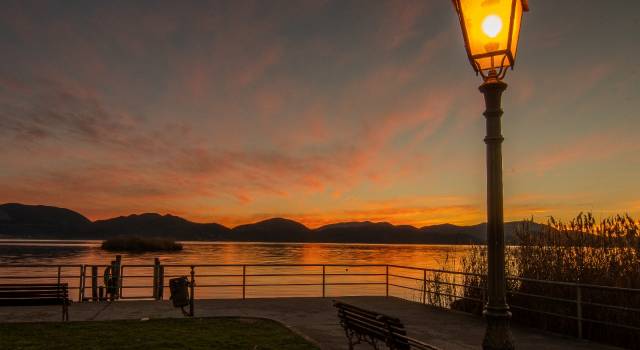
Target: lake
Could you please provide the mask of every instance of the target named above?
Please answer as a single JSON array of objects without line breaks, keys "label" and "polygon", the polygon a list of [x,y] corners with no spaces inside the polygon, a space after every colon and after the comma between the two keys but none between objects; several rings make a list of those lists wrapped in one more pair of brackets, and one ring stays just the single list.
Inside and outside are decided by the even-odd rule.
[{"label": "lake", "polygon": [[[125,296],[134,297],[150,295],[150,278],[154,270],[149,267],[135,267],[126,265],[151,265],[157,256],[163,265],[289,264],[294,265],[352,265],[365,264],[398,265],[425,268],[459,270],[461,257],[469,250],[470,246],[450,245],[401,245],[367,244],[294,243],[182,242],[185,248],[179,252],[145,253],[139,254],[121,253],[125,269],[123,283]],[[116,253],[100,250],[101,241],[45,241],[0,239],[0,276],[7,276],[0,283],[13,282],[54,281],[57,277],[57,265],[108,265],[114,258]],[[245,270],[245,284],[252,285],[245,290],[246,297],[297,296],[319,296],[321,286],[322,266],[247,266]],[[325,271],[326,295],[378,295],[383,292],[386,272],[384,267],[326,266]],[[196,297],[219,298],[234,298],[242,295],[242,266],[210,267],[196,267],[197,286]],[[80,271],[78,266],[61,268],[62,279],[75,289],[80,283]],[[165,274],[167,278],[189,274],[189,267],[167,266]],[[28,264],[47,265],[42,267],[7,267],[8,264]],[[405,270],[403,274],[420,277],[421,271]],[[85,283],[90,294],[90,276],[86,276]],[[299,284],[295,286],[269,286],[275,284]],[[275,276],[252,276],[248,275],[279,275]],[[23,275],[31,278],[21,279]],[[305,274],[300,277],[293,274]]]}]

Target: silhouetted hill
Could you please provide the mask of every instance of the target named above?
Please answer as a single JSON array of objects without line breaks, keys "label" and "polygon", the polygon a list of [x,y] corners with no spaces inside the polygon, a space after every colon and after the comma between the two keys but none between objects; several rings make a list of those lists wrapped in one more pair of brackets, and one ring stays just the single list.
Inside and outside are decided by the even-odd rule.
[{"label": "silhouetted hill", "polygon": [[[0,236],[21,238],[60,239],[105,239],[121,236],[156,237],[183,240],[279,242],[373,243],[456,244],[476,244],[486,242],[486,224],[463,226],[448,224],[435,225],[418,228],[408,225],[395,225],[385,222],[345,222],[326,225],[316,229],[310,229],[298,222],[283,218],[274,218],[250,224],[241,225],[231,229],[216,223],[195,223],[177,216],[152,213],[124,216],[92,222],[77,212],[62,208],[43,206],[34,206],[11,203],[0,205]],[[514,242],[516,228],[520,222],[505,223],[505,238],[507,242]],[[535,229],[541,229],[545,225],[533,224]]]},{"label": "silhouetted hill", "polygon": [[[486,242],[486,234],[487,224],[485,223],[469,226],[443,225],[437,225],[440,226],[447,226],[447,229],[443,228],[437,229],[441,232],[447,232],[451,234],[466,235],[473,237],[473,240],[482,243]],[[505,241],[508,243],[512,243],[516,242],[516,230],[518,226],[522,224],[522,221],[514,221],[512,222],[505,222],[504,227]],[[534,223],[529,226],[532,231],[541,231],[546,225]],[[432,230],[437,226],[431,226],[422,229]]]},{"label": "silhouetted hill", "polygon": [[[332,241],[339,242],[365,241],[373,236],[378,243],[421,243],[426,242],[436,244],[467,244],[482,243],[486,241],[486,223],[468,226],[461,226],[450,224],[439,224],[418,228],[408,225],[395,225],[385,222],[375,223],[367,221],[363,222],[349,222],[326,225],[315,230],[317,238],[327,239]],[[516,228],[522,221],[505,223],[505,239],[509,242],[514,241]],[[534,224],[537,228],[541,228],[545,225]]]},{"label": "silhouetted hill", "polygon": [[91,221],[82,215],[74,211],[68,209],[41,205],[26,205],[15,203],[0,204],[0,235],[10,235],[28,238],[74,238],[86,231],[91,224]]},{"label": "silhouetted hill", "polygon": [[323,226],[315,230],[316,232],[315,237],[320,241],[324,241],[340,243],[360,243],[364,242],[377,243],[413,243],[411,238],[418,230],[412,226],[395,226],[386,222],[376,222],[365,221],[363,222],[352,222],[332,224]]},{"label": "silhouetted hill", "polygon": [[309,242],[311,235],[311,230],[302,224],[292,220],[281,218],[273,218],[255,223],[242,225],[233,228],[232,234],[229,238],[230,240],[249,241],[282,242]]},{"label": "silhouetted hill", "polygon": [[[463,227],[451,225],[441,225],[430,227],[417,228],[409,225],[395,225],[385,222],[381,222],[375,223],[366,221],[364,222],[355,222],[332,224],[318,228],[316,237],[324,241],[347,243],[369,242],[376,243],[398,243],[417,244],[421,243],[438,244],[469,244],[482,242],[473,236],[466,234]],[[450,226],[456,228],[456,230],[446,229]]]},{"label": "silhouetted hill", "polygon": [[104,239],[109,237],[118,236],[135,235],[139,237],[157,237],[170,238],[182,240],[215,240],[224,239],[224,235],[230,231],[227,227],[214,223],[195,223],[179,217],[171,215],[162,215],[155,213],[144,213],[146,214],[123,216],[105,220],[99,220],[94,222],[91,229],[91,233],[93,237]]}]

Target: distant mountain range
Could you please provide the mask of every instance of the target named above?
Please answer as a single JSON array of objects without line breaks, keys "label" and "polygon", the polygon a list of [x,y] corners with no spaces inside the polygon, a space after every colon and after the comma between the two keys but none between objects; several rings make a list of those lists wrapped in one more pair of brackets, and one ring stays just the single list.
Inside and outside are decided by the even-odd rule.
[{"label": "distant mountain range", "polygon": [[[195,223],[176,216],[152,213],[124,216],[103,220],[91,221],[79,213],[68,209],[49,206],[9,203],[0,205],[0,238],[63,239],[105,239],[118,236],[164,237],[179,240],[265,242],[315,242],[338,243],[383,243],[422,244],[478,244],[486,241],[486,224],[463,226],[448,224],[428,226],[418,228],[408,225],[395,225],[385,222],[346,222],[327,225],[315,229],[311,229],[295,221],[282,218],[275,218],[231,228],[215,223]],[[507,222],[505,226],[505,238],[507,242],[514,242],[516,227],[522,222]],[[534,224],[540,228],[544,225]]]}]

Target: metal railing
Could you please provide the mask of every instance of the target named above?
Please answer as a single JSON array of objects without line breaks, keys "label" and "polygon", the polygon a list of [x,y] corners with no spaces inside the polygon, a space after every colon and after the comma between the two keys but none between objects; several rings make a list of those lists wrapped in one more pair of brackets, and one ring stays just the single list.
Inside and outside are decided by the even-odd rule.
[{"label": "metal railing", "polygon": [[[605,286],[573,282],[550,281],[508,276],[507,278],[509,306],[515,312],[520,311],[574,321],[578,338],[583,338],[583,331],[585,324],[590,324],[613,327],[634,332],[640,332],[640,308],[614,304],[615,296],[624,293],[637,302],[633,305],[640,305],[640,289]],[[422,293],[415,301],[446,308],[454,308],[466,311],[464,307],[456,307],[455,302],[459,300],[467,300],[483,305],[486,301],[486,275],[443,270],[390,265],[388,266],[404,271],[414,271],[413,275],[391,273],[390,276],[403,280],[409,280],[414,282],[414,286],[400,283],[390,283],[389,285]],[[584,312],[586,307],[591,307],[591,314],[603,314],[607,311],[613,311],[635,315],[629,318],[635,321],[624,323],[618,318],[607,320],[586,317]],[[521,291],[528,289],[540,290],[544,288],[535,288],[536,284],[565,289],[560,294],[569,295],[573,297],[551,295]],[[610,298],[600,297],[599,299],[608,301],[608,303],[586,300],[585,295],[594,294],[594,290],[604,294],[609,293]],[[543,301],[565,305],[554,307],[559,310],[572,310],[568,313],[556,312],[542,308],[546,305]],[[467,283],[465,277],[472,278],[482,282],[473,284]],[[524,297],[528,299],[527,306],[521,304],[522,299],[516,297]],[[518,317],[514,317],[514,321],[518,321]],[[595,308],[599,312],[593,312]],[[417,277],[415,271],[419,272]],[[535,299],[536,303],[530,301]]]},{"label": "metal railing", "polygon": [[[446,308],[459,308],[462,299],[481,306],[486,300],[486,291],[483,283],[469,283],[469,279],[486,280],[486,276],[463,272],[385,264],[161,264],[157,258],[154,264],[88,265],[0,264],[0,283],[26,283],[30,281],[68,283],[69,289],[75,291],[74,301],[82,302],[104,300],[108,298],[98,290],[106,287],[102,278],[105,269],[111,268],[111,273],[117,275],[117,299],[164,299],[167,278],[187,276],[194,282],[196,299],[295,296],[335,297],[353,295],[364,295],[393,296],[420,303]],[[615,296],[625,292],[640,301],[640,289],[622,288],[579,283],[539,280],[508,276],[510,306],[515,313],[520,311],[568,320],[575,323],[578,337],[582,338],[584,324],[595,324],[640,332],[638,325],[623,322],[618,319],[606,320],[585,316],[585,306],[593,309],[623,313],[633,313],[636,320],[640,317],[640,309],[617,304],[610,298],[602,297],[597,301],[585,299],[585,295],[608,293]],[[563,289],[562,296],[536,293],[536,285]],[[544,303],[529,303],[523,305],[516,302],[523,298],[543,301],[559,306],[545,309],[531,306]]]}]

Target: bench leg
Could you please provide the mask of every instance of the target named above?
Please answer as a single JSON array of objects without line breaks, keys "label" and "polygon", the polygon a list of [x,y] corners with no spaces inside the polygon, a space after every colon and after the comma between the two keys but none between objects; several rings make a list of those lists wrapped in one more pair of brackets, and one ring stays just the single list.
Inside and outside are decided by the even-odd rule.
[{"label": "bench leg", "polygon": [[65,303],[63,303],[62,310],[62,321],[67,321],[69,320],[68,311],[68,305]]},{"label": "bench leg", "polygon": [[354,348],[353,340],[352,339],[352,335],[346,327],[345,330],[345,334],[347,338],[349,347],[349,350],[353,350]]}]

